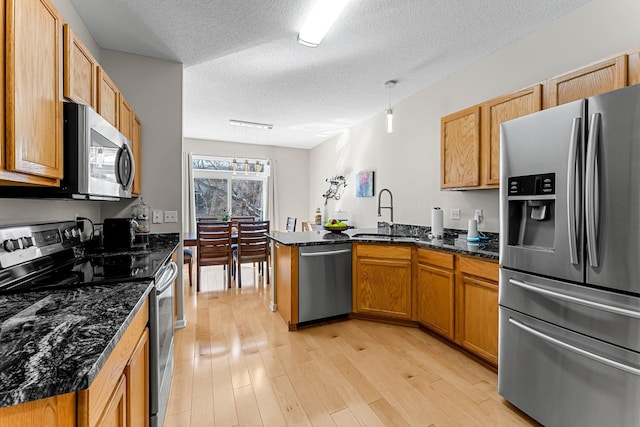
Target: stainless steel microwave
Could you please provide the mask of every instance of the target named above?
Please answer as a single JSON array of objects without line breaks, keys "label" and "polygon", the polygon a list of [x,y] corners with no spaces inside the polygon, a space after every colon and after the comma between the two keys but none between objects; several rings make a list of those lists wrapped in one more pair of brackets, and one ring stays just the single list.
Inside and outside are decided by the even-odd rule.
[{"label": "stainless steel microwave", "polygon": [[64,166],[63,177],[59,187],[0,187],[0,197],[31,198],[69,198],[81,200],[115,200],[132,197],[132,186],[135,170],[135,165],[131,142],[112,125],[89,106],[72,103],[64,103]]}]

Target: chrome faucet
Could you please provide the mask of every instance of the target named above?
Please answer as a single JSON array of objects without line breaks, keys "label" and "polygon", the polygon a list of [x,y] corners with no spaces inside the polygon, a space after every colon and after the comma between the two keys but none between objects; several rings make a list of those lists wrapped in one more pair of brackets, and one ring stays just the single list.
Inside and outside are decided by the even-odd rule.
[{"label": "chrome faucet", "polygon": [[[379,192],[377,213],[380,218],[381,214],[381,210],[384,209],[389,209],[390,211],[390,225],[394,224],[393,223],[393,197],[391,192],[389,189],[385,188],[386,189],[383,189]],[[385,191],[389,194],[390,198],[390,206],[381,206],[381,197],[383,192],[385,192]]]}]

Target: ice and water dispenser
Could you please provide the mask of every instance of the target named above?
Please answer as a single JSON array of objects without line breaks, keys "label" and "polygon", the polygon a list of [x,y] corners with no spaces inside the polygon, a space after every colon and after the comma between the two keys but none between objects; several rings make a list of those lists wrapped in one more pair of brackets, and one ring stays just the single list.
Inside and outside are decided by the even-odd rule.
[{"label": "ice and water dispenser", "polygon": [[555,222],[555,173],[508,177],[508,245],[513,246],[527,247],[535,249],[554,250]]}]

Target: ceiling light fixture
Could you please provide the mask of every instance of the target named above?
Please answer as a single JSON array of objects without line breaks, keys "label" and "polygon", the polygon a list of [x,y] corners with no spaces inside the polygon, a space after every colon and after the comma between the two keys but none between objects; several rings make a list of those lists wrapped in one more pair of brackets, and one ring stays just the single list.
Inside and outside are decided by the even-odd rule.
[{"label": "ceiling light fixture", "polygon": [[297,41],[305,46],[312,47],[317,47],[323,39],[331,27],[345,8],[348,0],[317,0],[315,4],[298,34]]},{"label": "ceiling light fixture", "polygon": [[245,127],[261,128],[266,129],[271,129],[273,128],[273,124],[269,124],[253,122],[252,122],[230,119],[229,122],[232,125],[240,126]]},{"label": "ceiling light fixture", "polygon": [[392,80],[385,82],[385,86],[388,90],[389,94],[389,107],[386,111],[386,133],[393,133],[393,111],[391,107],[391,99],[390,94],[392,89],[396,86],[397,82],[396,80]]}]

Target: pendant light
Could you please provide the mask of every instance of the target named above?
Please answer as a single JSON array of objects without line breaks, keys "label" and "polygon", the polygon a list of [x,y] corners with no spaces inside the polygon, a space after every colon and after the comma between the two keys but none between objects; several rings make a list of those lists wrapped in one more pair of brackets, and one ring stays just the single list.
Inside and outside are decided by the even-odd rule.
[{"label": "pendant light", "polygon": [[237,161],[235,157],[232,162],[232,171],[234,175],[237,173]]},{"label": "pendant light", "polygon": [[390,94],[392,89],[396,86],[397,82],[396,80],[390,80],[385,82],[385,86],[388,90],[389,96],[389,107],[386,111],[386,124],[385,128],[387,133],[393,133],[393,111],[391,107],[391,99]]}]

